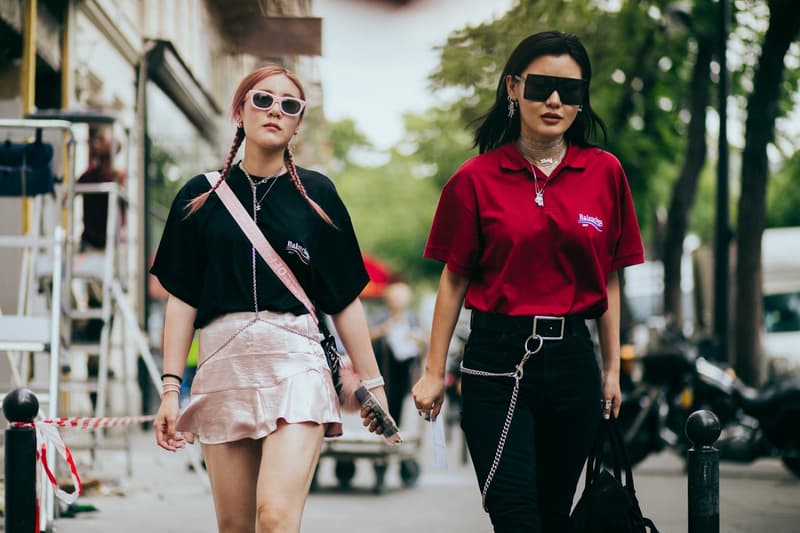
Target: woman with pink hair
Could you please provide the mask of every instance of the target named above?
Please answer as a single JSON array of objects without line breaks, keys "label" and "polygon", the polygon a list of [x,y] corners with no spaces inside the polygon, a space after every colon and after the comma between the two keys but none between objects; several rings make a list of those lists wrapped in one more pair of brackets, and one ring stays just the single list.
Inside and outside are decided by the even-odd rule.
[{"label": "woman with pink hair", "polygon": [[[369,280],[349,216],[332,182],[322,174],[296,166],[289,144],[301,123],[306,103],[302,85],[295,74],[279,66],[266,66],[243,78],[233,97],[231,113],[236,125],[235,138],[213,187],[202,173],[188,181],[175,197],[151,271],[169,293],[165,316],[163,392],[154,426],[158,445],[171,452],[196,439],[200,442],[212,489],[219,532],[299,531],[303,509],[324,438],[342,435],[338,400],[313,315],[266,264],[215,192],[225,182],[298,281],[316,308],[330,315],[358,374],[386,410],[387,403],[359,295]],[[198,366],[189,406],[179,416],[178,389],[195,328],[199,330]],[[370,431],[381,431],[372,417],[364,417]],[[236,164],[232,163],[242,143],[245,156]]]}]

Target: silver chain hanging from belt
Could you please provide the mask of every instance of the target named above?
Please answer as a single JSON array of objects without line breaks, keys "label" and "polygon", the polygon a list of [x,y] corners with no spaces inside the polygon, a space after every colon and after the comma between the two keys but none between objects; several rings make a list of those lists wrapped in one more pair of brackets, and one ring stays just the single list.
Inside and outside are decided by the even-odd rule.
[{"label": "silver chain hanging from belt", "polygon": [[[542,349],[544,341],[540,335],[530,335],[524,343],[525,353],[523,357],[512,372],[498,373],[471,369],[464,366],[462,361],[460,368],[462,373],[483,377],[502,377],[513,378],[515,382],[512,392],[510,402],[493,461],[482,489],[482,505],[484,510],[488,512],[486,504],[486,497],[492,481],[499,466],[503,451],[515,410],[521,381],[524,374],[524,365],[530,358]],[[531,340],[538,340],[539,342],[535,349],[530,349],[529,344]]]}]

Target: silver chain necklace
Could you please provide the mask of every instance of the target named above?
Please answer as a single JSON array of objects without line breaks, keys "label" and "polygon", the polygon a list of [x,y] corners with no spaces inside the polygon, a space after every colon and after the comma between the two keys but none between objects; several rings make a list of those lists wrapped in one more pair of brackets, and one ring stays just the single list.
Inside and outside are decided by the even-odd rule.
[{"label": "silver chain necklace", "polygon": [[[552,170],[560,164],[566,154],[566,143],[563,137],[556,142],[546,146],[534,146],[520,137],[518,144],[519,151],[531,166],[531,170],[533,175],[535,195],[534,202],[538,207],[544,207],[544,190],[550,180],[546,180],[542,186],[539,186],[536,169],[537,167],[548,176]],[[546,157],[537,157],[533,154],[537,151],[541,153],[545,153],[549,152]],[[553,153],[554,148],[559,151]]]},{"label": "silver chain necklace", "polygon": [[535,197],[534,200],[535,204],[540,207],[544,207],[544,200],[543,196],[544,190],[547,185],[548,181],[545,181],[541,188],[539,187],[538,180],[536,173],[536,169],[531,164],[531,170],[533,174],[534,180]]},{"label": "silver chain necklace", "polygon": [[283,169],[283,164],[276,173],[270,176],[254,180],[245,168],[241,161],[238,166],[248,179],[249,184],[255,200],[256,189],[258,185],[265,183],[269,180],[273,180],[263,195],[255,202],[255,211],[257,212],[261,210],[261,203],[269,193],[274,186]]}]

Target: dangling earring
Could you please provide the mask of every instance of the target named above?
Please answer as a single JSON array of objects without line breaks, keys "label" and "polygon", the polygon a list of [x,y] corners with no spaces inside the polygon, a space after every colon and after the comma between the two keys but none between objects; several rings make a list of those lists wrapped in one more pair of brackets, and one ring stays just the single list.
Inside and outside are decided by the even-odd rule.
[{"label": "dangling earring", "polygon": [[583,108],[582,105],[579,105],[578,108],[578,112],[581,112]]},{"label": "dangling earring", "polygon": [[243,122],[239,121],[235,123],[238,130],[239,129],[243,128]]},{"label": "dangling earring", "polygon": [[515,111],[516,104],[517,104],[515,100],[514,100],[509,96],[507,96],[508,104],[508,117],[509,119],[513,118]]}]

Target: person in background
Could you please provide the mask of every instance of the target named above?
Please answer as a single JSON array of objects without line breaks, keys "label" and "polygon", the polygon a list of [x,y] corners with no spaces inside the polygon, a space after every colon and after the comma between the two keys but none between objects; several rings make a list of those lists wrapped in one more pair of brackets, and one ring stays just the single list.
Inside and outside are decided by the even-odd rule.
[{"label": "person in background", "polygon": [[405,282],[394,282],[387,285],[383,296],[385,308],[376,312],[370,332],[373,348],[386,381],[386,389],[390,411],[401,424],[404,401],[411,389],[411,375],[412,369],[424,347],[425,340],[411,305],[413,295],[410,287]]},{"label": "person in background", "polygon": [[[123,186],[125,185],[125,177],[124,173],[114,168],[112,160],[121,147],[114,141],[112,125],[107,124],[90,125],[89,136],[89,147],[90,167],[78,178],[77,183],[82,184],[104,183],[115,182]],[[108,213],[108,196],[104,193],[87,193],[82,195],[83,209],[83,229],[81,237],[81,251],[93,250],[104,251],[106,244],[106,228]]]},{"label": "person in background", "polygon": [[[587,52],[577,36],[549,30],[527,37],[515,48],[504,67],[498,83],[495,102],[476,130],[475,141],[481,153],[461,166],[443,188],[424,255],[444,263],[435,304],[430,346],[423,375],[412,391],[421,415],[437,417],[443,402],[446,352],[463,302],[471,311],[471,331],[464,351],[462,371],[462,425],[486,509],[496,532],[563,533],[566,527],[577,483],[601,418],[617,414],[620,406],[620,287],[617,270],[643,261],[643,248],[628,182],[617,158],[591,143],[595,133],[606,129],[590,105],[591,66]],[[601,365],[586,325],[589,318],[597,322]]]},{"label": "person in background", "polygon": [[[383,375],[385,376],[389,410],[395,416],[398,423],[402,423],[402,416],[404,403],[411,390],[411,376],[423,349],[425,341],[416,316],[411,307],[413,294],[408,284],[397,281],[387,285],[382,296],[386,307],[376,312],[370,332],[370,338]],[[400,461],[401,478],[406,479],[406,473],[416,468],[416,460],[412,458],[405,458]],[[377,459],[373,461],[376,478],[382,480],[388,465],[384,459]],[[378,482],[376,492],[381,492],[383,486]]]},{"label": "person in background", "polygon": [[[89,167],[77,180],[77,184],[114,183],[125,185],[125,173],[113,167],[114,157],[121,147],[114,140],[112,124],[99,123],[89,125]],[[104,252],[107,244],[108,195],[104,193],[83,193],[81,197],[82,201],[82,231],[80,245],[80,255],[76,257],[76,263],[87,261],[93,264],[101,264],[95,259]],[[103,299],[102,288],[102,272],[96,272],[93,276],[78,280],[73,284],[77,308],[83,310],[101,308]],[[76,320],[73,325],[72,341],[98,343],[105,323],[102,318],[91,318],[84,320]],[[97,379],[99,372],[99,355],[90,353],[87,358],[87,374],[90,379]],[[97,392],[90,392],[90,400],[94,412],[96,408]],[[120,225],[124,220],[124,211],[121,211]]]},{"label": "person in background", "polygon": [[[114,183],[125,184],[125,174],[114,167],[113,160],[120,147],[114,140],[112,125],[103,123],[89,125],[89,167],[77,180],[78,184]],[[108,195],[104,193],[83,193],[81,197],[82,205],[82,231],[80,243],[80,254],[76,262],[92,261],[92,257],[104,253],[107,242],[106,236],[108,212]],[[102,305],[102,273],[98,272],[96,277],[89,278],[83,283],[75,283],[76,306],[80,309],[97,308]],[[94,318],[84,321],[79,321],[74,325],[73,340],[94,342],[99,338],[103,323],[103,319]],[[90,365],[90,370],[96,377],[96,369]]]},{"label": "person in background", "polygon": [[[232,100],[231,114],[236,124],[234,140],[213,187],[202,173],[191,179],[176,193],[151,270],[168,292],[163,340],[164,368],[161,404],[154,422],[156,444],[173,452],[197,438],[209,476],[219,532],[300,532],[302,513],[325,437],[342,435],[339,403],[314,318],[260,256],[216,193],[224,181],[290,270],[317,309],[331,316],[356,372],[386,410],[387,402],[359,294],[369,281],[348,212],[331,181],[325,175],[296,166],[289,144],[300,127],[306,103],[304,89],[296,74],[278,65],[269,65],[248,74],[239,83]],[[191,402],[179,416],[179,391],[195,329],[199,330],[198,364],[191,391]],[[362,410],[369,431],[381,431],[376,420]],[[245,155],[236,165],[233,161],[242,143]]]}]

